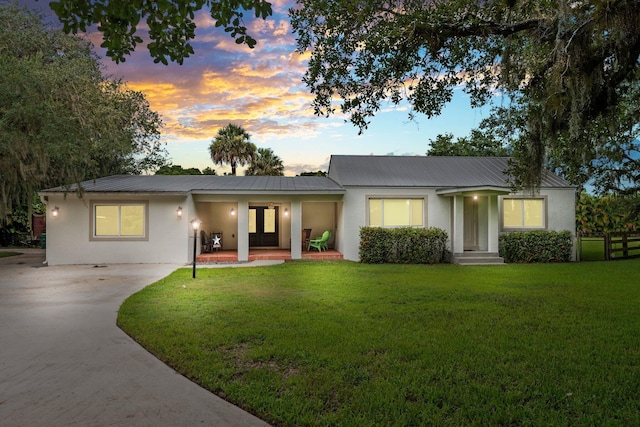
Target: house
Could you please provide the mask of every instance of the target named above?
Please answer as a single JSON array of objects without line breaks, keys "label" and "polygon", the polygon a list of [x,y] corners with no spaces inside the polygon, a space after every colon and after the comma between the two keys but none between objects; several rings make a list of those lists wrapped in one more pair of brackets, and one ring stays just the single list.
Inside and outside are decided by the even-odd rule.
[{"label": "house", "polygon": [[497,252],[499,234],[516,230],[569,230],[575,235],[575,188],[557,176],[546,173],[537,194],[512,193],[505,172],[508,158],[397,156],[357,156],[333,155],[327,177],[193,176],[112,176],[82,183],[83,197],[78,198],[59,187],[41,191],[41,197],[47,205],[47,259],[50,264],[139,263],[189,263],[193,258],[194,245],[199,252],[199,234],[192,229],[191,220],[197,218],[201,221],[200,229],[221,234],[223,250],[236,251],[238,261],[248,261],[250,248],[277,248],[288,251],[291,259],[300,259],[303,253],[302,229],[311,228],[315,237],[326,230],[332,231],[329,245],[349,260],[359,260],[359,228],[366,225],[388,227],[437,227],[446,230],[450,238],[449,249],[455,254],[474,252]]}]

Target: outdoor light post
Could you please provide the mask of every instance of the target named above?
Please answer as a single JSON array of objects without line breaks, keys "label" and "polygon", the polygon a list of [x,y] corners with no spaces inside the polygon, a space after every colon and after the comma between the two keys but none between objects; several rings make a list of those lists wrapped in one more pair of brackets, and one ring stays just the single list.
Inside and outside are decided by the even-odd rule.
[{"label": "outdoor light post", "polygon": [[197,241],[197,235],[198,229],[200,225],[200,220],[196,219],[192,220],[191,223],[192,227],[194,231],[193,257],[193,265],[192,278],[196,279],[196,263]]}]

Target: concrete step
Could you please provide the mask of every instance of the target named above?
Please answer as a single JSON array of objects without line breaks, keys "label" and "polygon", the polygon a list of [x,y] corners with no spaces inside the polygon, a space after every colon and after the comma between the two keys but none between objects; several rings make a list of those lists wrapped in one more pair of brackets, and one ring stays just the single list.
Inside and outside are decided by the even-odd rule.
[{"label": "concrete step", "polygon": [[500,258],[497,253],[481,252],[467,252],[460,254],[454,254],[454,263],[462,265],[497,265],[504,264],[504,260],[501,256]]}]

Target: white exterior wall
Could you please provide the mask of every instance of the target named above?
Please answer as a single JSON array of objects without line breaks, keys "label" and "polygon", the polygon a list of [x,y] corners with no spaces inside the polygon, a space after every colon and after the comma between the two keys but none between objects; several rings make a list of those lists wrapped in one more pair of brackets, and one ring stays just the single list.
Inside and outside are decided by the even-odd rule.
[{"label": "white exterior wall", "polygon": [[376,188],[348,187],[342,203],[338,210],[342,212],[342,218],[338,220],[338,230],[335,248],[343,254],[344,259],[358,261],[359,257],[360,228],[367,225],[367,198],[372,197],[381,197],[385,196],[415,198],[425,198],[424,223],[427,227],[435,227],[443,229],[451,236],[450,227],[450,198],[436,195],[435,189],[421,188],[388,188],[384,187]]},{"label": "white exterior wall", "polygon": [[[190,223],[195,208],[189,197],[172,196],[126,195],[98,195],[85,193],[83,200],[71,194],[64,198],[62,194],[48,195],[47,210],[47,238],[46,257],[49,265],[80,264],[154,263],[166,263],[187,264],[192,251],[193,233]],[[149,208],[148,241],[91,241],[91,201],[148,201]],[[57,218],[51,217],[51,211],[56,205],[60,210]],[[176,212],[180,205],[183,210],[182,218],[178,218]]]},{"label": "white exterior wall", "polygon": [[[337,217],[337,230],[336,249],[343,253],[345,259],[359,261],[359,233],[360,227],[367,225],[367,198],[389,196],[398,197],[424,197],[426,206],[425,227],[435,227],[445,230],[449,237],[449,250],[456,252],[463,252],[464,243],[463,236],[464,219],[463,212],[463,195],[437,195],[435,189],[425,188],[374,188],[348,187],[342,205],[337,209],[343,213]],[[540,194],[547,197],[547,230],[570,230],[575,237],[575,215],[574,188],[564,189],[542,189]],[[498,196],[489,194],[479,197],[479,239],[481,251],[498,252],[498,227],[499,219]]]},{"label": "white exterior wall", "polygon": [[567,189],[542,189],[541,195],[547,195],[547,221],[548,219],[547,229],[551,230],[560,231],[569,230],[575,238],[575,233],[576,227],[575,223],[576,219],[575,210],[575,191],[572,187]]}]

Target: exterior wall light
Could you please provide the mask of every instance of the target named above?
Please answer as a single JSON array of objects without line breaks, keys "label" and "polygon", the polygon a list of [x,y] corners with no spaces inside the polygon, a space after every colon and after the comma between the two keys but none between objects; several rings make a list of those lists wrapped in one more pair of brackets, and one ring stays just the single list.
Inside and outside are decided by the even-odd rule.
[{"label": "exterior wall light", "polygon": [[57,218],[59,215],[59,209],[57,206],[52,209],[51,214],[53,218]]},{"label": "exterior wall light", "polygon": [[176,215],[178,219],[181,219],[183,214],[183,210],[181,206],[179,206],[176,211]]},{"label": "exterior wall light", "polygon": [[233,208],[231,208],[230,213],[231,216],[235,216],[235,209]]}]

